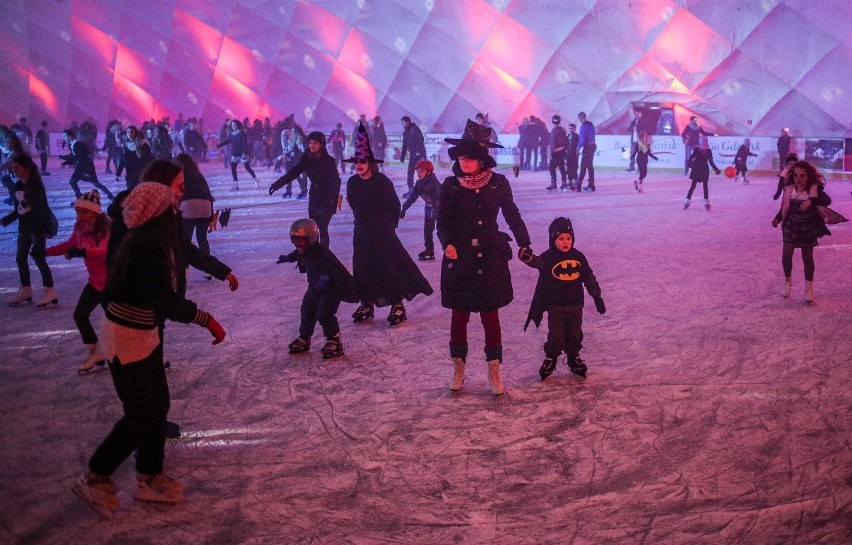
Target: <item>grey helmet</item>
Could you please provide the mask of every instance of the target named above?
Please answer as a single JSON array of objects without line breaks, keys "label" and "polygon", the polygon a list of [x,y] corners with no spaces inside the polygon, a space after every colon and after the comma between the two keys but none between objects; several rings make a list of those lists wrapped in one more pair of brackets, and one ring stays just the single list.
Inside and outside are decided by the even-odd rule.
[{"label": "grey helmet", "polygon": [[291,237],[302,237],[307,239],[308,243],[312,245],[317,243],[319,239],[319,232],[317,223],[312,219],[305,218],[297,220],[291,225],[289,233]]}]

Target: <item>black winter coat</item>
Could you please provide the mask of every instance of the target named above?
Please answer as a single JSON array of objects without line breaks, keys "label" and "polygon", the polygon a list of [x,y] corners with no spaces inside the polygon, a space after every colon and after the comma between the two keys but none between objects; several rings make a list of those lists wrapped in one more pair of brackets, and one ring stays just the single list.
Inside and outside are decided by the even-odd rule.
[{"label": "black winter coat", "polygon": [[412,123],[408,128],[404,129],[402,137],[402,143],[400,161],[404,161],[407,153],[409,153],[411,157],[418,155],[422,157],[426,156],[425,142],[421,131],[418,126]]},{"label": "black winter coat", "polygon": [[283,258],[283,262],[295,262],[300,273],[306,274],[309,289],[317,289],[323,276],[327,277],[328,283],[327,289],[336,300],[351,303],[359,302],[357,286],[354,278],[329,248],[317,243],[309,246],[304,253],[295,250]]},{"label": "black winter coat", "polygon": [[425,204],[425,218],[434,220],[437,219],[441,185],[434,173],[430,173],[425,177],[416,181],[409,196],[401,207],[403,212],[407,211],[414,203],[421,196]]},{"label": "black winter coat", "polygon": [[144,170],[155,158],[149,144],[145,141],[139,143],[136,150],[129,149],[126,144],[123,148],[123,163],[116,172],[116,176],[120,176],[122,169],[126,169],[125,178],[127,189],[132,189],[141,182],[141,175]]},{"label": "black winter coat", "polygon": [[[491,180],[480,189],[466,189],[460,185],[457,176],[447,177],[442,185],[437,228],[438,237],[444,249],[451,244],[457,249],[458,257],[455,261],[443,256],[441,278],[441,302],[444,307],[465,312],[493,311],[507,305],[514,299],[508,262],[512,259],[513,251],[509,244],[511,238],[508,234],[500,232],[497,223],[497,213],[501,211],[519,246],[529,246],[530,240],[526,226],[513,199],[510,184],[503,174],[492,173]],[[454,165],[454,172],[459,173],[458,166]]]},{"label": "black winter coat", "polygon": [[18,180],[15,184],[14,201],[14,210],[0,220],[0,225],[5,227],[18,219],[18,231],[24,233],[41,234],[49,238],[52,234],[52,220],[53,216],[48,204],[45,187],[42,183],[34,181],[25,182]]},{"label": "black winter coat", "polygon": [[[217,149],[229,144],[231,145],[231,157],[239,159],[248,154],[248,143],[246,134],[242,129],[234,132],[231,132],[229,136],[217,144]],[[231,162],[236,162],[232,160]]]},{"label": "black winter coat", "polygon": [[375,172],[367,181],[356,175],[350,177],[347,183],[347,200],[353,212],[354,218],[353,249],[353,273],[358,287],[359,297],[362,302],[375,304],[380,307],[399,302],[404,298],[410,301],[418,294],[430,295],[433,290],[396,235],[395,231],[399,221],[400,203],[391,181],[383,173]]},{"label": "black winter coat", "polygon": [[327,151],[323,146],[317,155],[307,152],[303,154],[296,165],[273,183],[271,187],[276,190],[298,178],[302,173],[306,173],[311,182],[309,191],[308,210],[309,217],[313,219],[320,217],[330,217],[336,212],[341,186],[341,181],[334,158],[329,155]]},{"label": "black winter coat", "polygon": [[712,150],[708,149],[704,150],[700,148],[695,148],[688,161],[688,166],[690,169],[690,179],[697,182],[707,182],[709,178],[710,169],[711,165],[713,169],[717,174],[719,170],[713,160]]}]

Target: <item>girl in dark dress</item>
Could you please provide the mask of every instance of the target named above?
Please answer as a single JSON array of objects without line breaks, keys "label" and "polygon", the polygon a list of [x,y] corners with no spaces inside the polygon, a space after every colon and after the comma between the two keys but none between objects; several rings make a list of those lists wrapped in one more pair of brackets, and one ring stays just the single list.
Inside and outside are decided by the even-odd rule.
[{"label": "girl in dark dress", "polygon": [[392,327],[403,323],[407,318],[402,299],[411,300],[419,294],[430,295],[433,290],[405,249],[396,234],[401,206],[391,180],[378,171],[377,163],[382,162],[373,157],[365,127],[361,124],[358,129],[355,153],[347,162],[354,163],[356,173],[347,181],[347,200],[353,212],[354,218],[353,251],[353,271],[361,304],[353,315],[354,322],[358,322],[374,317],[374,306],[392,306],[387,320]]},{"label": "girl in dark dress", "polygon": [[454,373],[450,390],[461,390],[468,350],[467,325],[472,312],[479,313],[485,332],[485,356],[488,363],[488,377],[493,395],[501,395],[504,389],[499,370],[502,359],[502,342],[498,311],[514,299],[508,261],[512,258],[509,235],[498,230],[497,215],[501,211],[521,250],[528,253],[530,241],[526,226],[513,200],[511,188],[505,176],[491,171],[497,164],[488,151],[488,147],[503,147],[490,142],[491,129],[468,120],[462,139],[444,139],[455,146],[448,149],[449,157],[455,161],[452,168],[454,175],[445,179],[441,189],[437,225],[438,237],[444,250],[441,277],[441,304],[451,310],[450,354],[454,364]]},{"label": "girl in dark dress", "polygon": [[699,143],[698,148],[693,149],[692,153],[688,161],[688,167],[690,169],[690,178],[692,182],[683,206],[684,210],[689,208],[692,195],[696,187],[699,182],[703,184],[704,206],[705,210],[710,210],[708,187],[709,175],[711,165],[717,176],[722,171],[714,164],[712,150],[709,149],[709,143],[706,136],[702,135],[699,138]]}]

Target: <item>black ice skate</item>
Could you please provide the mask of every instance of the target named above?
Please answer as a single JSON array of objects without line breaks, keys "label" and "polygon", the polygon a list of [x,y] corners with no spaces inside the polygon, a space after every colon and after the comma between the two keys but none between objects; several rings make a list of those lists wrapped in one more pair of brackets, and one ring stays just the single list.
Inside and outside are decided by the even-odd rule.
[{"label": "black ice skate", "polygon": [[310,350],[310,340],[306,340],[300,337],[298,337],[288,345],[288,350],[290,354],[300,353]]},{"label": "black ice skate", "polygon": [[353,321],[356,323],[361,322],[374,317],[374,309],[373,305],[361,304],[352,315]]},{"label": "black ice skate", "polygon": [[321,350],[323,359],[332,359],[344,355],[342,343],[340,338],[340,334],[335,335],[327,338],[327,342]]},{"label": "black ice skate", "polygon": [[418,256],[418,260],[424,261],[425,260],[434,260],[435,256],[434,251],[427,250],[423,250],[425,251],[419,253]]},{"label": "black ice skate", "polygon": [[587,367],[583,361],[578,355],[568,355],[565,359],[565,364],[570,368],[571,372],[580,376],[586,378],[587,371]]},{"label": "black ice skate", "polygon": [[542,381],[548,377],[554,372],[556,365],[556,360],[550,357],[546,357],[543,362],[539,370],[539,373]]},{"label": "black ice skate", "polygon": [[387,319],[391,327],[393,327],[401,324],[407,320],[406,312],[404,307],[401,303],[392,305],[390,313]]}]

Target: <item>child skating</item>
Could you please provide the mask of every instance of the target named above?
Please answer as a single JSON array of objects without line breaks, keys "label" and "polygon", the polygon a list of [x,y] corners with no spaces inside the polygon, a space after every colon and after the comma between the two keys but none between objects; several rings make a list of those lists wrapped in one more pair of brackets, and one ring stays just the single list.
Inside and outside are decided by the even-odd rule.
[{"label": "child skating", "polygon": [[697,184],[700,182],[703,186],[704,206],[705,210],[710,210],[708,185],[710,168],[711,166],[717,175],[722,171],[714,164],[712,150],[709,149],[709,143],[706,136],[702,135],[699,138],[699,147],[694,149],[688,160],[688,167],[690,170],[690,178],[692,182],[686,198],[683,205],[684,210],[689,208],[692,196]]},{"label": "child skating", "polygon": [[354,303],[359,301],[354,278],[340,262],[330,249],[319,242],[319,227],[313,219],[299,219],[290,228],[290,237],[296,249],[288,255],[281,255],[276,263],[297,263],[299,272],[307,274],[308,288],[301,303],[301,320],[299,328],[299,335],[288,347],[289,353],[293,354],[308,351],[317,321],[319,322],[327,341],[321,350],[323,360],[343,356],[343,347],[340,336],[340,329],[336,314],[341,301]]},{"label": "child skating", "polygon": [[80,295],[73,314],[74,321],[88,350],[87,357],[78,368],[79,374],[84,374],[97,365],[104,366],[106,362],[98,343],[98,338],[89,316],[100,303],[107,277],[106,254],[110,231],[111,221],[101,208],[99,192],[95,189],[83,194],[75,203],[74,207],[77,217],[72,234],[67,241],[46,249],[46,256],[55,256],[64,255],[66,259],[83,258],[88,274],[88,281]]},{"label": "child skating", "polygon": [[646,132],[642,132],[639,136],[637,143],[636,163],[638,167],[639,175],[639,179],[634,181],[634,187],[638,192],[642,192],[642,184],[647,174],[648,157],[652,158],[656,161],[659,159],[651,152],[650,145],[650,137]]},{"label": "child skating", "polygon": [[548,315],[548,336],[544,346],[545,358],[539,370],[542,381],[554,372],[558,358],[563,351],[567,355],[565,362],[572,372],[586,378],[587,367],[580,357],[583,337],[582,324],[584,298],[583,285],[593,299],[598,313],[604,314],[606,309],[598,282],[585,256],[574,247],[574,231],[571,221],[565,217],[558,217],[548,226],[550,248],[537,257],[530,251],[518,255],[523,262],[540,272],[524,330],[532,320],[539,327],[546,311]]},{"label": "child skating", "polygon": [[746,173],[748,172],[747,161],[749,156],[756,157],[758,155],[750,152],[750,138],[745,138],[743,144],[738,148],[732,164],[735,168],[736,172],[734,183],[738,183],[741,175],[743,185],[748,185],[749,183],[746,177]]},{"label": "child skating", "polygon": [[433,236],[438,215],[438,207],[440,195],[440,183],[434,173],[434,165],[429,161],[423,160],[416,163],[415,168],[418,178],[408,197],[401,207],[400,218],[404,218],[406,212],[414,203],[418,197],[422,198],[425,204],[424,213],[424,251],[418,254],[418,260],[435,260]]}]

